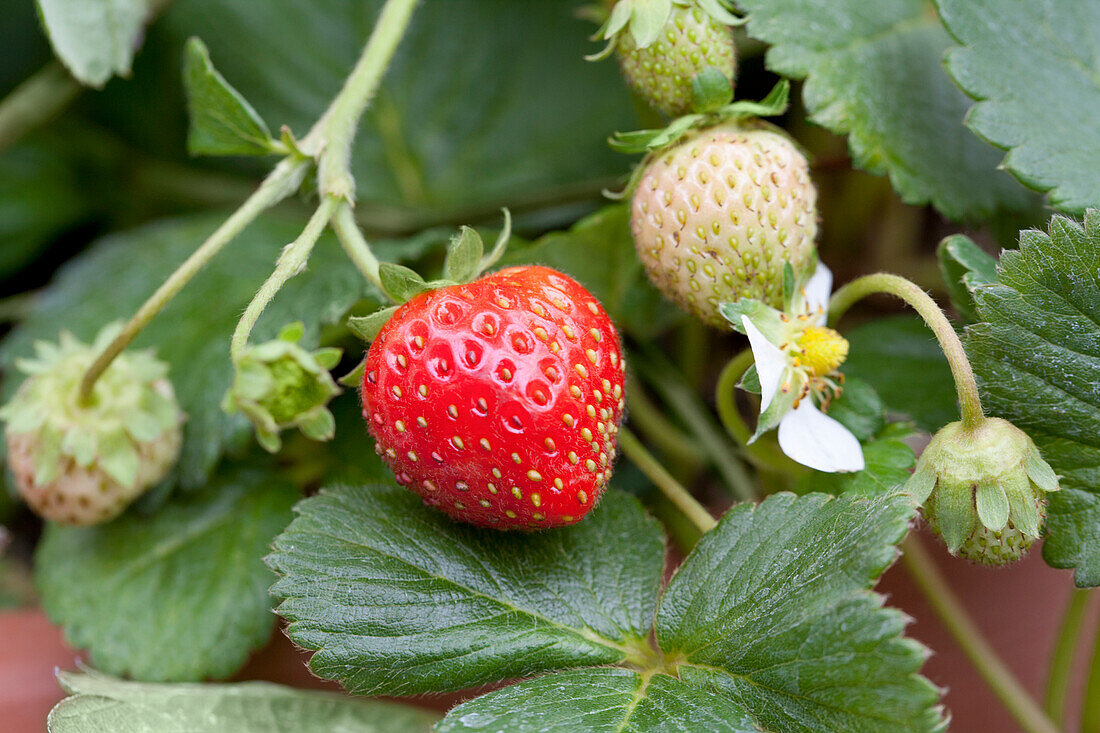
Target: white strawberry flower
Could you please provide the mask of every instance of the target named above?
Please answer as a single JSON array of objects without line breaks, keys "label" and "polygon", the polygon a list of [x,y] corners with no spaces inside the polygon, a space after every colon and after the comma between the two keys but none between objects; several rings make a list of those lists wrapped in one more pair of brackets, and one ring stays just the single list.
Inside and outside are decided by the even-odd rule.
[{"label": "white strawberry flower", "polygon": [[834,330],[826,327],[826,311],[832,284],[832,273],[820,262],[804,287],[787,297],[783,312],[756,300],[744,298],[732,303],[723,303],[720,310],[730,324],[749,338],[761,391],[761,412],[752,441],[777,426],[779,444],[784,453],[799,463],[823,472],[849,472],[862,470],[865,465],[859,440],[845,427],[822,411],[839,391],[843,377],[837,370],[848,354],[848,342]]}]

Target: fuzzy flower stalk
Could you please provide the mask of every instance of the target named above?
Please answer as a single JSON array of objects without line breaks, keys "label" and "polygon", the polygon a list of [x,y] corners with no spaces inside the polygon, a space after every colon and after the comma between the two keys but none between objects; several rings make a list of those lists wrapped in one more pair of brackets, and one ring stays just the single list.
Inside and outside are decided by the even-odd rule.
[{"label": "fuzzy flower stalk", "polygon": [[780,448],[792,459],[811,468],[826,472],[850,472],[864,469],[864,459],[859,441],[846,427],[824,413],[832,399],[842,391],[843,376],[838,369],[848,355],[848,342],[836,331],[825,326],[827,305],[832,283],[832,273],[820,262],[803,288],[796,288],[793,270],[789,265],[785,268],[784,307],[781,311],[751,297],[720,305],[719,310],[734,329],[748,336],[753,353],[761,394],[761,411],[751,443],[769,430],[777,428]]},{"label": "fuzzy flower stalk", "polygon": [[6,421],[8,460],[17,488],[31,509],[47,520],[72,525],[87,525],[108,521],[119,514],[142,493],[165,477],[177,460],[181,449],[183,416],[167,377],[168,366],[149,351],[125,352],[119,355],[101,375],[87,401],[80,398],[80,381],[95,358],[118,333],[119,325],[107,326],[90,346],[66,332],[61,334],[60,343],[36,342],[36,357],[16,362],[19,369],[29,375],[12,398],[0,411],[0,419]]}]

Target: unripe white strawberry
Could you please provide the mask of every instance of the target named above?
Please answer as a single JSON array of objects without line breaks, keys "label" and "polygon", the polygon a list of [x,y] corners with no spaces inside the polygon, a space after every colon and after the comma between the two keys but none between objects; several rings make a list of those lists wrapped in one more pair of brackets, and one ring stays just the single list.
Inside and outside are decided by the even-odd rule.
[{"label": "unripe white strawberry", "polygon": [[798,279],[808,276],[816,261],[815,239],[817,231],[816,193],[805,158],[788,138],[760,122],[727,122],[698,132],[679,144],[654,154],[640,177],[632,201],[632,228],[636,249],[652,281],[668,297],[691,314],[718,328],[727,327],[717,308],[719,304],[750,296],[774,307],[782,307],[784,264],[790,262]]},{"label": "unripe white strawberry", "polygon": [[183,418],[167,375],[167,366],[148,352],[130,352],[119,355],[96,382],[91,399],[84,405],[78,400],[79,384],[86,370],[116,331],[107,329],[92,346],[77,341],[71,334],[63,333],[59,344],[36,343],[37,358],[16,363],[30,375],[0,413],[5,422],[9,465],[19,491],[33,511],[48,520],[65,524],[86,525],[104,522],[118,515],[137,497],[165,476],[178,458],[182,441],[181,425]]},{"label": "unripe white strawberry", "polygon": [[708,67],[717,68],[732,84],[736,71],[736,57],[734,41],[730,28],[696,6],[675,5],[655,41],[640,49],[632,33],[624,32],[619,37],[617,49],[623,74],[629,85],[652,106],[667,115],[675,117],[692,111],[692,82],[696,75]]}]

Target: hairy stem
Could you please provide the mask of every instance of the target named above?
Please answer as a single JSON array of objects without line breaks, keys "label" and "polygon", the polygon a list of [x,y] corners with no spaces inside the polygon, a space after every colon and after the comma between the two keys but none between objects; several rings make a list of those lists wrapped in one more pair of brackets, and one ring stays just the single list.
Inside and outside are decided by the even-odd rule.
[{"label": "hairy stem", "polygon": [[346,201],[340,201],[332,221],[332,226],[345,252],[368,281],[387,297],[379,276],[379,262],[372,252],[369,244],[359,228],[350,204]]},{"label": "hairy stem", "polygon": [[407,28],[418,0],[387,0],[381,12],[362,55],[337,96],[321,119],[303,142],[303,149],[310,150],[321,145],[318,170],[320,193],[351,201],[354,196],[354,184],[350,170],[351,149],[360,118],[372,99]]},{"label": "hairy stem", "polygon": [[230,346],[230,355],[234,362],[238,361],[243,354],[253,327],[267,306],[285,283],[304,269],[310,253],[334,214],[340,200],[330,196],[325,196],[298,238],[284,249],[278,260],[274,271],[261,287],[247,307],[234,332]]},{"label": "hairy stem", "polygon": [[938,617],[993,693],[1026,733],[1057,733],[1058,729],[1044,713],[998,656],[953,592],[930,555],[915,534],[910,533],[903,542],[903,560],[907,569]]},{"label": "hairy stem", "polygon": [[149,297],[115,338],[99,355],[84,375],[80,386],[79,399],[83,402],[89,399],[96,381],[117,355],[123,351],[152,319],[209,261],[264,211],[288,196],[298,189],[309,167],[309,160],[287,158],[279,164],[252,195]]},{"label": "hairy stem", "polygon": [[621,428],[618,442],[623,452],[662,492],[703,534],[716,527],[717,522],[703,506],[649,453],[638,439],[627,428]]},{"label": "hairy stem", "polygon": [[1046,713],[1059,728],[1064,722],[1066,699],[1083,620],[1091,598],[1090,592],[1083,590],[1073,590],[1063,616],[1054,649],[1051,656],[1047,684],[1045,707]]},{"label": "hairy stem", "polygon": [[1097,633],[1094,650],[1092,656],[1084,694],[1081,721],[1081,733],[1094,733],[1100,729],[1100,633]]},{"label": "hairy stem", "polygon": [[972,369],[960,340],[941,309],[925,291],[905,278],[887,273],[878,273],[857,278],[833,293],[829,308],[829,324],[834,325],[855,302],[868,295],[876,293],[888,294],[900,298],[917,311],[935,335],[943,352],[948,360],[954,379],[964,428],[969,429],[976,427],[984,417],[978,389]]},{"label": "hairy stem", "polygon": [[30,131],[47,122],[76,99],[82,90],[80,83],[74,79],[58,60],[53,59],[11,91],[0,103],[0,151],[5,150]]}]

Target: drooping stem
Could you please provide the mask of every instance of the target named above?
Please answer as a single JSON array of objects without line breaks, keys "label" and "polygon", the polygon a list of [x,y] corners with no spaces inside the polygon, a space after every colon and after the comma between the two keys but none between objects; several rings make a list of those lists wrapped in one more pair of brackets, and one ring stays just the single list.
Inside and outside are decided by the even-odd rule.
[{"label": "drooping stem", "polygon": [[953,592],[929,553],[914,534],[910,533],[902,544],[904,562],[907,569],[940,620],[990,689],[1026,733],[1058,733],[1058,729],[1044,713],[998,656]]},{"label": "drooping stem", "polygon": [[892,295],[901,299],[916,310],[935,335],[949,363],[954,379],[964,427],[968,429],[976,427],[984,416],[978,389],[972,369],[960,340],[941,309],[925,291],[905,278],[887,273],[879,273],[861,277],[845,285],[833,294],[829,308],[829,324],[834,325],[855,302],[870,294],[881,293]]},{"label": "drooping stem", "polygon": [[1094,733],[1100,729],[1100,633],[1097,633],[1095,644],[1084,693],[1081,721],[1081,733]]},{"label": "drooping stem", "polygon": [[717,522],[703,506],[649,453],[638,439],[627,428],[620,428],[619,445],[624,453],[662,492],[703,534],[716,527]]},{"label": "drooping stem", "polygon": [[359,60],[339,93],[326,112],[302,143],[304,151],[321,145],[318,171],[320,192],[350,201],[354,196],[354,185],[350,170],[351,147],[360,118],[370,102],[408,26],[418,0],[388,0],[383,7],[369,39]]},{"label": "drooping stem", "polygon": [[73,101],[82,91],[82,85],[73,78],[60,62],[54,59],[17,86],[0,103],[0,151],[5,150],[27,133],[50,120]]},{"label": "drooping stem", "polygon": [[1083,590],[1073,590],[1063,616],[1054,649],[1051,656],[1047,684],[1045,707],[1047,714],[1058,727],[1062,727],[1064,721],[1066,700],[1083,620],[1091,598],[1090,592]]},{"label": "drooping stem", "polygon": [[313,248],[330,221],[340,201],[333,196],[324,196],[314,213],[297,239],[285,248],[279,258],[273,272],[261,287],[247,307],[236,327],[230,345],[230,355],[234,362],[238,361],[242,355],[254,326],[267,306],[285,283],[303,270]]},{"label": "drooping stem", "polygon": [[80,387],[79,398],[83,402],[89,399],[96,381],[117,355],[123,351],[162,308],[220,251],[264,211],[285,198],[298,189],[309,167],[309,160],[288,158],[279,164],[252,195],[149,297],[115,338],[99,355],[84,375]]},{"label": "drooping stem", "polygon": [[379,262],[372,252],[369,244],[359,228],[354,216],[350,203],[342,200],[337,207],[335,214],[332,220],[332,226],[345,252],[368,281],[377,287],[379,291],[386,295],[379,276]]}]

